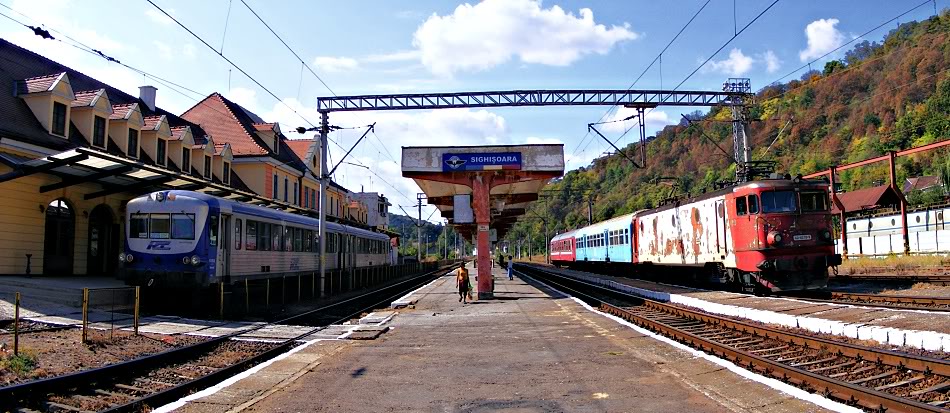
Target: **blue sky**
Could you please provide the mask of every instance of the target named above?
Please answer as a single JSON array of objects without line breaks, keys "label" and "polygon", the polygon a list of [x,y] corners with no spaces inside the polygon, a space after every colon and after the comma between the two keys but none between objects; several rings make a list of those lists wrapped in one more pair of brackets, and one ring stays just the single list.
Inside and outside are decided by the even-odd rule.
[{"label": "blue sky", "polygon": [[[483,3],[450,1],[279,1],[245,0],[339,95],[522,89],[627,88],[704,2],[700,1],[575,1],[489,0]],[[8,19],[0,18],[0,36],[134,94],[143,83],[158,86],[158,105],[179,114],[213,91],[221,92],[270,121],[280,121],[286,130],[306,123],[284,105],[290,106],[316,124],[315,98],[331,94],[307,70],[301,74],[301,63],[237,0],[153,0],[261,82],[284,102],[279,102],[229,65],[215,53],[162,15],[146,1],[0,0],[2,13],[29,24],[44,24],[126,63],[199,92],[180,91],[65,44],[41,39]],[[607,149],[607,145],[586,135],[586,124],[602,117],[608,108],[566,107],[341,114],[331,117],[333,125],[352,126],[377,122],[376,134],[354,151],[355,160],[373,168],[386,182],[359,167],[343,164],[335,178],[352,190],[376,190],[387,194],[396,204],[411,205],[419,188],[399,175],[400,146],[564,142],[569,169],[584,165]],[[916,5],[919,1],[844,1],[781,0],[679,89],[718,90],[723,80],[731,76],[749,77],[756,90],[843,43]],[[655,64],[635,88],[659,89],[674,87],[734,34],[734,24],[741,29],[771,1],[713,0],[663,56],[662,69]],[[675,108],[655,111],[647,118],[650,133],[693,109]],[[330,136],[348,148],[362,131],[349,129]],[[927,4],[899,20],[921,20],[933,14],[934,4]],[[618,137],[622,123],[603,127],[607,136]],[[866,36],[879,41],[896,22]],[[339,159],[343,151],[335,147],[330,158]],[[947,0],[937,0],[937,9],[947,7]],[[846,48],[828,58],[841,58]],[[627,116],[623,110],[610,118]],[[632,133],[620,142],[630,143]]]}]

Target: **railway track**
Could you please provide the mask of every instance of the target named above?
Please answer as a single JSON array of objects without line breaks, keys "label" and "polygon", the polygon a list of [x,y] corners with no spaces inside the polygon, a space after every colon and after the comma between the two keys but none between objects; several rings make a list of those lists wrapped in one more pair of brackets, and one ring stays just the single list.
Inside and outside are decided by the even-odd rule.
[{"label": "railway track", "polygon": [[887,269],[881,269],[879,274],[875,272],[858,274],[840,274],[836,276],[832,276],[828,281],[841,282],[885,282],[915,283],[920,282],[938,285],[946,286],[950,285],[950,276],[944,272],[934,274],[902,273],[894,274],[895,270],[891,269],[889,275]]},{"label": "railway track", "polygon": [[782,296],[815,302],[838,304],[850,304],[870,307],[941,312],[950,312],[950,298],[940,297],[887,295],[830,291],[811,291],[799,293],[787,294]]},{"label": "railway track", "polygon": [[775,378],[843,403],[878,412],[950,412],[950,361],[942,359],[867,347],[729,319],[641,298],[562,276],[552,271],[525,266],[521,272],[600,305],[601,310],[625,319],[637,325],[703,351],[726,359],[764,376]]},{"label": "railway track", "polygon": [[[141,411],[169,403],[197,390],[210,386],[266,360],[271,359],[297,345],[299,341],[333,324],[351,319],[365,311],[377,308],[423,285],[448,267],[443,268],[345,300],[276,321],[201,342],[128,361],[65,375],[0,387],[0,411],[37,412],[82,412],[93,411],[122,412]],[[291,323],[314,327],[308,331],[295,337],[276,343],[237,341],[237,337],[271,326]]]}]

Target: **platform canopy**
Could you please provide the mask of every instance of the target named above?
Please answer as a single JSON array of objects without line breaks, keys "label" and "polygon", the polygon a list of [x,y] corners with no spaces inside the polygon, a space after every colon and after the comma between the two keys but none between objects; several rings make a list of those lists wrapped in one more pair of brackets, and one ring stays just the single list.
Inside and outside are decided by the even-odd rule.
[{"label": "platform canopy", "polygon": [[476,232],[478,202],[474,202],[474,188],[480,183],[487,186],[489,197],[487,207],[490,218],[489,227],[500,240],[520,216],[524,215],[530,202],[537,200],[540,191],[550,179],[562,176],[565,165],[562,144],[544,144],[540,145],[523,145],[444,147],[404,147],[402,151],[402,171],[404,177],[412,178],[426,195],[427,202],[440,210],[442,216],[462,234],[469,237]]}]

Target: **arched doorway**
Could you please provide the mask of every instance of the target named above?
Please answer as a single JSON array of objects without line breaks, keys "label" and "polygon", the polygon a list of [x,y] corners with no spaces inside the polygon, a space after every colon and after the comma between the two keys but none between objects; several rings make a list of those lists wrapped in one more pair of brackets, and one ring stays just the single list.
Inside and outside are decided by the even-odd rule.
[{"label": "arched doorway", "polygon": [[63,199],[58,199],[51,202],[46,208],[45,237],[44,248],[43,275],[73,275],[73,256],[75,240],[75,210]]},{"label": "arched doorway", "polygon": [[87,260],[87,275],[96,276],[114,276],[117,262],[115,258],[119,252],[119,228],[114,214],[108,205],[100,204],[93,209],[89,217]]}]

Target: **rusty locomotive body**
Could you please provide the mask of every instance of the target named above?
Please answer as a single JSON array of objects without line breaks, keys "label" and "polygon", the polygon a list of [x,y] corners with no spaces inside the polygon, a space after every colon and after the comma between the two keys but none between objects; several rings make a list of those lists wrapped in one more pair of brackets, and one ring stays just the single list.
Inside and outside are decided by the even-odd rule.
[{"label": "rusty locomotive body", "polygon": [[769,179],[746,183],[609,220],[554,237],[550,244],[559,251],[551,257],[555,265],[578,266],[614,266],[667,278],[689,277],[697,281],[728,285],[747,290],[770,291],[813,289],[824,287],[828,279],[828,267],[840,264],[841,258],[835,253],[827,183],[794,179]]}]

